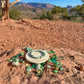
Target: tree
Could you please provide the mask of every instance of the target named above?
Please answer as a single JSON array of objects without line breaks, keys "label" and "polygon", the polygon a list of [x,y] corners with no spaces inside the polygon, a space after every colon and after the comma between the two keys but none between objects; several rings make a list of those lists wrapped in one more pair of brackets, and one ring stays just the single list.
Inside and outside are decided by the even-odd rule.
[{"label": "tree", "polygon": [[57,14],[58,13],[58,9],[56,5],[51,11],[52,14]]},{"label": "tree", "polygon": [[82,0],[80,1],[84,2],[84,0]]},{"label": "tree", "polygon": [[17,0],[9,4],[9,0],[0,0],[1,7],[2,13],[2,20],[9,19],[9,9],[15,4],[21,0]]}]

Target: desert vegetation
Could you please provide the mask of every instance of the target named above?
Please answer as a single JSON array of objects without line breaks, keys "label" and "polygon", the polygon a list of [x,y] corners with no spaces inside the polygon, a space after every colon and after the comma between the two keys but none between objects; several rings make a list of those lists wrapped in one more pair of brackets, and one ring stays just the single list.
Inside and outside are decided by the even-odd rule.
[{"label": "desert vegetation", "polygon": [[[55,20],[59,20],[59,19],[72,21],[77,22],[84,22],[84,4],[80,5],[82,6],[78,5],[77,6],[72,8],[73,9],[67,10],[69,9],[58,6],[55,6],[55,7],[51,9],[41,8],[29,8],[24,6],[18,5],[11,6],[10,10],[9,11],[9,17],[12,19],[19,20],[24,18],[27,19],[25,18],[32,19],[38,19],[43,20],[41,19]],[[0,19],[2,17],[2,13],[0,8]],[[82,1],[83,3],[83,0]]]},{"label": "desert vegetation", "polygon": [[58,6],[54,6],[56,7],[54,8],[49,11],[47,11],[47,12],[40,15],[39,16],[40,19],[44,19],[45,18],[51,20],[56,20],[60,19],[72,21],[79,22],[83,22],[84,20],[84,3],[82,6],[78,5],[77,6],[73,8],[68,11],[67,8],[62,8]]},{"label": "desert vegetation", "polygon": [[21,18],[21,13],[16,9],[11,9],[9,12],[10,19],[11,18],[16,20],[20,20]]}]

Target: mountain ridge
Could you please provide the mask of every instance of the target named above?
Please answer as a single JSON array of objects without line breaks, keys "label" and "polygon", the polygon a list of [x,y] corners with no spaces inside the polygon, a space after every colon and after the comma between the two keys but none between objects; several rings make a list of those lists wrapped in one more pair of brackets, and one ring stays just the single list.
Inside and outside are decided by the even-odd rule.
[{"label": "mountain ridge", "polygon": [[42,8],[51,9],[55,7],[56,6],[51,4],[45,3],[32,3],[34,2],[28,3],[23,2],[19,2],[14,5],[21,5],[25,7],[34,8]]}]

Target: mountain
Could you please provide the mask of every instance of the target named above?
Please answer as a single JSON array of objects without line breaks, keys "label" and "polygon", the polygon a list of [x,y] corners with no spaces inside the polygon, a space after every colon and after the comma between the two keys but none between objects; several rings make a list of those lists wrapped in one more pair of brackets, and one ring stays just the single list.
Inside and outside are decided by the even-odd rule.
[{"label": "mountain", "polygon": [[[46,12],[50,10],[51,9],[41,8],[36,8],[29,5],[25,5],[27,4],[23,3],[24,4],[20,3],[22,4],[17,3],[17,4],[12,6],[10,9],[10,10],[15,9],[17,9],[21,14],[21,18],[35,19],[35,18],[40,16],[37,16],[43,14],[44,10]],[[1,17],[1,16],[0,15],[0,17]]]},{"label": "mountain", "polygon": [[19,2],[14,5],[21,5],[25,7],[34,8],[43,8],[50,9],[54,8],[54,5],[41,3],[29,3]]}]

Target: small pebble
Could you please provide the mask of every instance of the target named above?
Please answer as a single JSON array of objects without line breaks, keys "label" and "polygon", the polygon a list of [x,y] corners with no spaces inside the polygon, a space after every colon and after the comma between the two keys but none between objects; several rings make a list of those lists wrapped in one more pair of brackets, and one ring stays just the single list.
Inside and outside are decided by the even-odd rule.
[{"label": "small pebble", "polygon": [[57,70],[59,70],[59,67],[54,68]]},{"label": "small pebble", "polygon": [[61,70],[59,71],[63,71],[64,70],[63,67],[58,68]]},{"label": "small pebble", "polygon": [[65,56],[63,56],[61,57],[65,58]]},{"label": "small pebble", "polygon": [[51,53],[55,53],[55,51],[51,50]]},{"label": "small pebble", "polygon": [[23,62],[23,59],[18,60],[21,62]]},{"label": "small pebble", "polygon": [[57,68],[61,67],[59,66],[61,65],[55,64],[53,65]]},{"label": "small pebble", "polygon": [[51,59],[53,63],[54,63],[58,62],[53,58]]},{"label": "small pebble", "polygon": [[18,55],[13,56],[16,58],[18,58]]},{"label": "small pebble", "polygon": [[31,71],[31,66],[28,66],[27,69],[28,72]]},{"label": "small pebble", "polygon": [[47,65],[47,68],[51,68],[51,66],[49,65]]},{"label": "small pebble", "polygon": [[22,56],[24,55],[24,53],[20,53],[17,55]]},{"label": "small pebble", "polygon": [[25,63],[25,61],[24,61],[21,63]]},{"label": "small pebble", "polygon": [[10,59],[9,62],[12,62],[14,60]]},{"label": "small pebble", "polygon": [[54,70],[54,73],[58,73],[58,71],[56,70]]},{"label": "small pebble", "polygon": [[55,56],[53,57],[56,59],[59,57]]},{"label": "small pebble", "polygon": [[50,51],[47,53],[51,54],[51,51]]},{"label": "small pebble", "polygon": [[58,63],[60,62],[55,62],[56,65],[60,64]]},{"label": "small pebble", "polygon": [[51,58],[55,58],[54,54],[53,56],[52,54]]},{"label": "small pebble", "polygon": [[27,73],[28,74],[30,74],[29,70]]},{"label": "small pebble", "polygon": [[26,64],[26,66],[29,66],[29,64]]},{"label": "small pebble", "polygon": [[52,62],[50,59],[47,61]]},{"label": "small pebble", "polygon": [[83,71],[83,65],[81,63],[80,67],[80,71]]},{"label": "small pebble", "polygon": [[16,56],[12,57],[12,60],[16,60],[14,59],[18,58],[17,54]]},{"label": "small pebble", "polygon": [[42,63],[39,65],[43,66],[47,63],[44,63],[46,62]]},{"label": "small pebble", "polygon": [[33,49],[31,49],[28,47],[27,47],[24,49],[28,52],[32,50]]},{"label": "small pebble", "polygon": [[41,69],[44,69],[43,65],[42,67],[41,65]]},{"label": "small pebble", "polygon": [[32,68],[36,69],[34,68],[36,68],[36,64],[32,64],[32,66],[31,64]]},{"label": "small pebble", "polygon": [[9,62],[11,61],[7,59],[6,61]]},{"label": "small pebble", "polygon": [[59,62],[59,65],[62,66],[62,63]]}]

